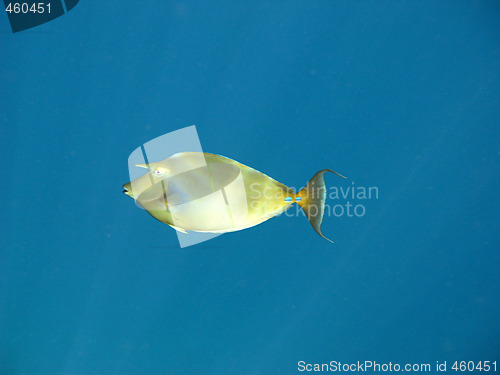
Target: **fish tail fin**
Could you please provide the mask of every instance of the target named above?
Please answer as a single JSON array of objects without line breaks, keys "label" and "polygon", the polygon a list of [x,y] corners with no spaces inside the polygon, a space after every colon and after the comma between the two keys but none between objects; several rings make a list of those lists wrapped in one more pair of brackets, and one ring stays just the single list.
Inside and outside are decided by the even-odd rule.
[{"label": "fish tail fin", "polygon": [[327,172],[331,172],[343,178],[347,178],[332,170],[328,169],[323,169],[316,173],[307,184],[307,185],[296,194],[295,199],[296,203],[302,208],[314,230],[322,237],[333,243],[331,240],[324,236],[321,230],[321,225],[323,220],[326,196],[326,187],[324,179],[324,174]]}]

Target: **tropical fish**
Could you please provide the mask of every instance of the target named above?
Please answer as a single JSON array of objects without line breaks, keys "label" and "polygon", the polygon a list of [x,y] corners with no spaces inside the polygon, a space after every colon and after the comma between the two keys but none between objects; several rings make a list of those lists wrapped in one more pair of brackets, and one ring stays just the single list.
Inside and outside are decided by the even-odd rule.
[{"label": "tropical fish", "polygon": [[286,211],[295,203],[302,208],[315,231],[322,237],[333,242],[322,234],[321,228],[324,212],[326,193],[324,178],[325,173],[331,172],[345,179],[345,177],[329,169],[324,169],[317,172],[302,190],[297,192],[272,178],[256,170],[224,156],[198,152],[183,152],[172,155],[163,161],[136,165],[148,169],[146,174],[123,186],[125,194],[135,199],[137,203],[155,218],[179,231],[187,233],[187,231],[217,233],[233,232],[255,226]]}]

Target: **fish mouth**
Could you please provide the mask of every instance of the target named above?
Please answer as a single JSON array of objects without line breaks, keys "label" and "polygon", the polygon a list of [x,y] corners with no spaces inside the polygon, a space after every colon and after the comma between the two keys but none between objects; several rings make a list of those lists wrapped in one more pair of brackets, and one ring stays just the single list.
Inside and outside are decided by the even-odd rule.
[{"label": "fish mouth", "polygon": [[133,197],[131,189],[131,184],[129,183],[127,183],[122,186],[124,190],[123,191],[124,194],[128,196]]}]

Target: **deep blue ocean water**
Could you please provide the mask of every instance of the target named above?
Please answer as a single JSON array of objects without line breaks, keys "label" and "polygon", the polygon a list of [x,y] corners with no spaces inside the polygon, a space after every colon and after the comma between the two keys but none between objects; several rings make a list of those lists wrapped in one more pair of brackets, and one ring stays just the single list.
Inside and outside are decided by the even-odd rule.
[{"label": "deep blue ocean water", "polygon": [[[500,361],[499,193],[500,131],[500,5],[494,1],[291,1],[285,2],[83,1],[59,19],[13,35],[5,13],[0,18],[1,85],[0,136],[1,167],[0,286],[0,374],[120,375],[137,374],[299,374],[298,361],[309,363],[372,361],[384,363],[448,363],[448,374],[473,374],[450,371],[453,361]],[[129,181],[127,160],[131,151],[157,136],[195,124],[204,151],[225,155],[257,169],[290,186],[301,188],[318,169],[330,168],[349,177],[349,181],[330,174],[325,180],[330,187],[377,187],[378,198],[346,200],[364,206],[364,216],[325,216],[323,230],[336,244],[320,239],[303,216],[280,216],[255,227],[181,249],[175,231],[138,209],[122,192],[122,184]],[[329,199],[329,205],[345,204],[346,199]]]}]

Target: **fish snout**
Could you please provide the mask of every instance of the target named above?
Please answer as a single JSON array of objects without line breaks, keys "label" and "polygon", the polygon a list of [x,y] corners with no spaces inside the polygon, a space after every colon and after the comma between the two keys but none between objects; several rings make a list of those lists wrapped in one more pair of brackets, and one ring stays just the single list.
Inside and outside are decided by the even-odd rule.
[{"label": "fish snout", "polygon": [[131,187],[131,182],[127,183],[122,186],[124,190],[123,191],[124,194],[129,196],[132,197],[133,197],[133,195]]}]

